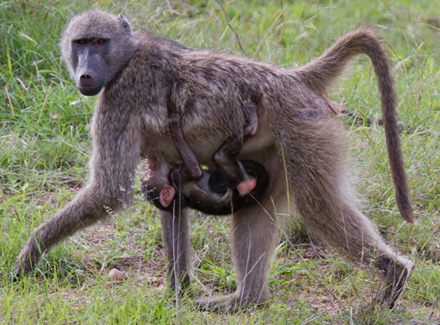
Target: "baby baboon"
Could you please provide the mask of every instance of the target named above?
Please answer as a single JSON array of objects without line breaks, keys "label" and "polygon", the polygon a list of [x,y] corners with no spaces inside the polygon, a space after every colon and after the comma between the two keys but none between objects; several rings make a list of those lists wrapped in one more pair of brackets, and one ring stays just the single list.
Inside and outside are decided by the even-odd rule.
[{"label": "baby baboon", "polygon": [[266,191],[269,180],[268,174],[262,165],[250,160],[239,161],[242,169],[256,180],[256,187],[251,192],[244,196],[239,193],[237,189],[232,189],[225,186],[229,183],[227,177],[218,169],[213,172],[203,170],[202,177],[196,180],[185,169],[180,166],[175,166],[169,173],[167,180],[161,175],[156,174],[159,170],[164,171],[170,170],[168,166],[162,166],[157,170],[150,172],[144,180],[142,186],[142,190],[146,198],[154,204],[157,208],[165,211],[172,212],[178,207],[195,209],[209,215],[228,215],[244,207],[249,207],[258,203],[261,199]]},{"label": "baby baboon", "polygon": [[[228,182],[226,184],[217,184],[222,187],[232,188],[236,188],[241,195],[245,195],[255,188],[256,184],[256,180],[247,174],[237,157],[245,141],[256,134],[258,127],[257,105],[250,100],[244,100],[242,108],[246,124],[240,135],[236,135],[229,137],[215,154],[213,160],[222,177],[216,179]],[[181,127],[181,120],[179,115],[174,113],[170,115],[169,127],[172,137],[182,159],[184,165],[188,173],[195,179],[201,177],[202,171],[198,160],[185,140]],[[257,102],[260,100],[261,95],[254,92],[251,97]],[[173,105],[169,103],[169,110],[173,111]]]},{"label": "baby baboon", "polygon": [[[61,41],[62,53],[75,79],[79,91],[86,95],[100,94],[95,106],[92,128],[93,150],[90,181],[63,209],[39,226],[19,255],[14,270],[16,278],[28,273],[43,253],[65,238],[129,204],[133,196],[133,179],[137,165],[143,156],[171,167],[181,163],[181,158],[168,131],[168,103],[174,103],[185,138],[200,163],[214,171],[213,155],[227,138],[243,129],[246,123],[241,107],[243,91],[255,90],[262,94],[258,107],[258,132],[244,143],[238,156],[239,160],[252,160],[264,166],[270,176],[266,192],[258,205],[240,209],[232,215],[230,239],[238,286],[235,294],[198,301],[201,307],[211,310],[234,310],[266,301],[269,297],[267,282],[270,261],[278,243],[279,231],[291,206],[311,232],[323,239],[342,255],[363,268],[375,268],[384,279],[387,288],[383,293],[382,304],[392,305],[399,295],[406,280],[411,262],[394,251],[382,239],[362,212],[352,186],[346,156],[346,132],[330,108],[327,93],[352,57],[364,53],[370,57],[376,74],[382,102],[382,111],[390,163],[396,191],[396,201],[402,216],[411,223],[413,216],[400,145],[395,106],[396,96],[389,62],[384,46],[371,29],[362,27],[347,33],[320,57],[299,69],[287,69],[245,58],[203,50],[192,50],[166,39],[156,37],[150,33],[132,33],[127,21],[98,10],[92,10],[70,21]],[[170,285],[175,291],[189,284],[190,244],[187,209],[177,207],[174,212],[160,211],[165,252],[169,262]]]},{"label": "baby baboon", "polygon": [[[251,100],[244,100],[243,105],[243,111],[246,122],[241,134],[229,137],[215,154],[213,159],[217,167],[216,172],[212,173],[207,171],[203,172],[194,153],[184,138],[181,126],[180,116],[172,113],[169,119],[169,129],[175,144],[183,162],[185,169],[177,173],[175,172],[172,186],[168,174],[161,174],[170,170],[169,166],[149,160],[149,172],[143,182],[143,190],[147,199],[153,202],[159,209],[168,210],[172,209],[171,203],[175,197],[178,183],[181,190],[179,194],[190,199],[185,201],[185,206],[211,214],[231,214],[231,203],[243,204],[235,195],[238,190],[241,195],[247,194],[254,189],[257,183],[256,178],[249,176],[241,162],[236,158],[247,139],[255,135],[258,128],[257,106]],[[246,162],[247,168],[259,179],[268,179],[264,167],[256,163]],[[253,192],[253,197],[261,197],[264,192],[264,186],[268,184],[264,182],[259,185],[259,190]],[[236,189],[237,191],[231,191],[232,196],[225,196],[227,189]],[[217,208],[208,206],[213,203]],[[198,209],[197,202],[202,202]],[[201,177],[200,182],[194,182]],[[252,197],[246,199],[248,202]],[[190,201],[194,203],[189,205]]]}]

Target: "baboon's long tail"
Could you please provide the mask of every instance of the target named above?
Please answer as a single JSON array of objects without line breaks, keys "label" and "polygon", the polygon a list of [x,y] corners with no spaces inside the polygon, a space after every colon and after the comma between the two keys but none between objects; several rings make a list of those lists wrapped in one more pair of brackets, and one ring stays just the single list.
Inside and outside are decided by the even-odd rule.
[{"label": "baboon's long tail", "polygon": [[393,179],[395,186],[396,198],[397,204],[402,216],[410,223],[414,223],[414,216],[409,193],[406,174],[402,157],[397,119],[396,104],[396,96],[393,78],[391,72],[389,59],[382,42],[370,28],[360,27],[348,33],[342,37],[320,57],[301,68],[296,71],[303,82],[312,89],[320,93],[325,93],[332,84],[342,73],[344,68],[353,56],[364,53],[369,56],[372,61],[377,78],[381,97],[383,120],[389,157]]}]

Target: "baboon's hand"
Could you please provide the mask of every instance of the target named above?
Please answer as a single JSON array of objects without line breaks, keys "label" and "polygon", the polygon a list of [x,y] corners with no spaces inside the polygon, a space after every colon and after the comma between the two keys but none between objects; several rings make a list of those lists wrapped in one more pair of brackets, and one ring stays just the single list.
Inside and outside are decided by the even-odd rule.
[{"label": "baboon's hand", "polygon": [[41,256],[41,253],[39,247],[36,242],[34,235],[32,235],[29,239],[25,247],[23,248],[18,257],[15,264],[13,274],[11,277],[11,281],[17,281],[21,279],[25,275],[32,271],[34,267],[38,262]]},{"label": "baboon's hand", "polygon": [[218,313],[223,313],[227,312],[233,314],[247,309],[251,306],[255,306],[265,301],[258,301],[241,298],[239,294],[235,293],[229,295],[223,296],[219,296],[204,298],[200,298],[196,300],[196,304],[200,310]]}]

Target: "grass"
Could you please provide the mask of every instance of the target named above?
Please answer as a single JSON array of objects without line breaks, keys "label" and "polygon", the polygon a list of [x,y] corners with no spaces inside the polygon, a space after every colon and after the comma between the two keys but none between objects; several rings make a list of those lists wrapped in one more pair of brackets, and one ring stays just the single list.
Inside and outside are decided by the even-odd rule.
[{"label": "grass", "polygon": [[[440,273],[439,218],[440,201],[439,114],[440,9],[435,2],[426,0],[416,1],[296,1],[231,1],[223,3],[232,25],[239,35],[244,49],[250,57],[286,67],[300,66],[319,55],[346,31],[362,24],[372,25],[385,40],[392,60],[399,98],[398,107],[400,120],[409,129],[402,134],[402,146],[417,217],[416,225],[405,224],[396,209],[382,126],[360,125],[344,117],[349,132],[350,150],[359,189],[365,201],[365,211],[388,242],[415,261],[416,267],[399,304],[392,310],[382,310],[373,302],[380,289],[377,277],[354,268],[326,246],[308,235],[306,229],[295,222],[283,236],[270,275],[271,299],[265,306],[235,315],[221,315],[198,312],[192,301],[196,296],[234,292],[236,284],[229,258],[228,223],[226,218],[205,217],[195,213],[192,219],[192,235],[195,269],[192,290],[177,304],[166,292],[160,225],[156,210],[142,200],[139,185],[134,205],[125,212],[104,223],[79,233],[44,256],[35,272],[18,283],[10,283],[9,278],[17,255],[34,228],[66,204],[87,181],[87,164],[91,150],[89,130],[95,98],[80,97],[61,60],[58,44],[64,26],[73,15],[92,7],[98,7],[128,16],[134,28],[147,29],[191,47],[204,48],[242,55],[234,34],[228,27],[221,9],[216,3],[198,0],[181,2],[154,0],[145,3],[134,1],[6,1],[0,4],[0,324],[189,324],[196,323],[225,324],[434,324],[439,322]],[[359,115],[374,118],[380,117],[377,86],[370,61],[362,57],[352,65],[349,72],[332,93],[332,98]],[[126,277],[121,283],[113,283],[106,276],[113,267],[122,271]]]}]

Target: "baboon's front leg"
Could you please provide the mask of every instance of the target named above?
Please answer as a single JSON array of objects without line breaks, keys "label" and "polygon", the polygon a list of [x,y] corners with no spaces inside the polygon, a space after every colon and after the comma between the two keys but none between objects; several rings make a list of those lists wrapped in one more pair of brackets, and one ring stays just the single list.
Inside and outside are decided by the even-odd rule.
[{"label": "baboon's front leg", "polygon": [[90,183],[70,202],[60,211],[38,227],[30,237],[27,243],[20,253],[14,268],[14,278],[17,279],[34,268],[42,253],[49,250],[56,244],[79,230],[89,226],[100,220],[111,212],[115,212],[131,202],[133,195],[133,177],[140,158],[140,138],[138,120],[129,115],[120,116],[120,110],[98,108],[92,127],[92,133],[94,149],[90,164],[91,170]]},{"label": "baboon's front leg", "polygon": [[105,204],[99,204],[101,201],[96,199],[96,194],[89,186],[81,192],[59,212],[39,226],[30,237],[27,243],[20,253],[14,268],[14,276],[18,278],[25,274],[29,273],[35,266],[38,262],[43,252],[48,251],[56,244],[77,231],[93,224],[107,215]]}]

